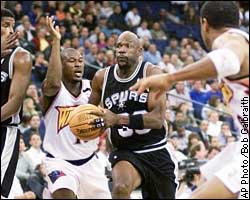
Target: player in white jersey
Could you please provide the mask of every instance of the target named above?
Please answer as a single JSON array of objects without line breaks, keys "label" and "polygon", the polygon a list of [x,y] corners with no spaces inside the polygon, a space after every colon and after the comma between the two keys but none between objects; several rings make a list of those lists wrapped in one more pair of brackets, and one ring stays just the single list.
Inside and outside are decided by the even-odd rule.
[{"label": "player in white jersey", "polygon": [[[212,1],[204,3],[201,9],[200,21],[201,25],[201,34],[206,47],[212,51],[207,56],[196,62],[187,66],[181,70],[174,73],[154,76],[138,81],[134,86],[129,89],[136,90],[140,93],[149,88],[159,92],[155,96],[156,98],[161,95],[165,95],[165,91],[169,89],[175,82],[187,80],[202,80],[214,77],[221,79],[225,84],[222,90],[231,107],[240,132],[241,132],[241,138],[244,137],[249,141],[248,137],[248,126],[244,124],[244,112],[242,106],[242,100],[249,101],[249,77],[249,35],[235,28],[239,28],[239,9],[236,3],[232,1]],[[196,198],[200,199],[209,198],[237,198],[241,188],[241,161],[240,142],[236,142],[224,149],[223,151],[201,168],[201,172],[207,181],[203,184],[192,194],[190,198]],[[245,111],[250,109],[249,107],[244,109]]]},{"label": "player in white jersey", "polygon": [[108,181],[105,175],[105,167],[96,154],[97,149],[98,139],[87,141],[81,141],[74,136],[68,125],[68,117],[73,108],[79,105],[86,104],[91,92],[90,84],[88,80],[82,80],[84,61],[83,55],[76,50],[71,48],[65,49],[60,53],[60,42],[61,36],[58,27],[54,28],[52,17],[47,17],[46,22],[51,34],[53,38],[53,42],[49,65],[45,80],[43,84],[44,106],[46,132],[43,144],[44,149],[48,152],[45,160],[45,164],[47,172],[48,187],[53,197],[58,199],[89,198],[111,198],[110,192],[108,186]]}]

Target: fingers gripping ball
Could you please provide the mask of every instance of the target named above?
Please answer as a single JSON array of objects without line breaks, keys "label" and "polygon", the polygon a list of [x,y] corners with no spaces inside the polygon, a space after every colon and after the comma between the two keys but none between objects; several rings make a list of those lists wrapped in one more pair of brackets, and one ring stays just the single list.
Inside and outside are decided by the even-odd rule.
[{"label": "fingers gripping ball", "polygon": [[[97,106],[90,104],[84,104],[86,105],[81,105],[76,107],[70,114],[69,119],[69,126],[71,130],[71,131],[78,139],[86,141],[91,140],[96,138],[102,134],[104,130],[103,128],[104,124],[102,119],[101,119],[95,115],[91,114],[88,113],[91,111],[100,111],[100,110]],[[95,122],[95,127],[89,123],[94,120]]]}]

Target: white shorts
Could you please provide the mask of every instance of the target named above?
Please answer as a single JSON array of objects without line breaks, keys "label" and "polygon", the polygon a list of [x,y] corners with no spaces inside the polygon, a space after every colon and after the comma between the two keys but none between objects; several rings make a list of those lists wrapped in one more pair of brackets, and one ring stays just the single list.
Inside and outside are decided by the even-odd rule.
[{"label": "white shorts", "polygon": [[101,160],[96,155],[86,163],[80,166],[73,165],[65,160],[55,158],[45,157],[45,165],[47,174],[46,178],[48,182],[48,187],[51,193],[61,188],[67,188],[71,190],[76,194],[78,198],[83,199],[111,199],[111,194],[108,185],[108,180],[105,174],[105,167]]},{"label": "white shorts", "polygon": [[227,188],[233,193],[237,193],[240,191],[241,187],[241,175],[240,148],[240,142],[237,142],[230,144],[211,160],[200,168],[201,174],[208,180],[215,176],[220,179]]}]

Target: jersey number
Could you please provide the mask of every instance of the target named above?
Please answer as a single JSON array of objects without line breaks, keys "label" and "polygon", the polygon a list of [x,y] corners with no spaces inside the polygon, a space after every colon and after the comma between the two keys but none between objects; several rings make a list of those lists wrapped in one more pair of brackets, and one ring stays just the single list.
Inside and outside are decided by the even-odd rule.
[{"label": "jersey number", "polygon": [[[151,129],[142,129],[144,130],[131,129],[125,126],[121,127],[123,128],[118,129],[118,131],[119,135],[123,137],[127,137],[132,136],[135,131],[138,134],[145,134],[149,132],[150,132]],[[139,114],[143,114],[147,112],[144,110],[141,111],[137,111],[133,113],[134,115]],[[128,115],[130,114],[126,113],[122,113],[121,115],[129,116]]]}]

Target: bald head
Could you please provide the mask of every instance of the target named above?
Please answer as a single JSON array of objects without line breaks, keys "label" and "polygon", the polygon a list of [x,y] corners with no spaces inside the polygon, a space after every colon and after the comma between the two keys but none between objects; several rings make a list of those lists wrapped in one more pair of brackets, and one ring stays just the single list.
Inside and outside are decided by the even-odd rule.
[{"label": "bald head", "polygon": [[67,49],[63,49],[61,53],[61,59],[64,60],[66,58],[68,58],[72,56],[79,55],[80,55],[80,52],[77,50],[73,48],[65,48]]},{"label": "bald head", "polygon": [[123,40],[127,40],[125,41],[131,42],[137,46],[138,47],[140,46],[140,42],[138,36],[134,33],[130,31],[126,31],[122,33],[121,33],[118,38],[118,41]]}]

